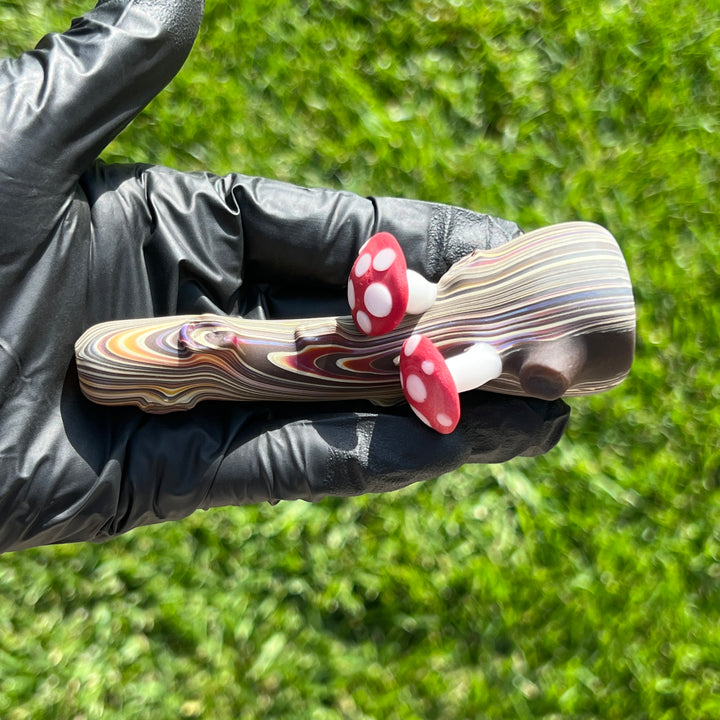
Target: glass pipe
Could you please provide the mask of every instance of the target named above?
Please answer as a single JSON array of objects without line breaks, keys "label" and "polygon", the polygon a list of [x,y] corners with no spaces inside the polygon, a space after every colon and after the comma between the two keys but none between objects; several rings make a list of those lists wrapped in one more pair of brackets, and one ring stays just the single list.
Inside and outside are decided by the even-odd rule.
[{"label": "glass pipe", "polygon": [[[493,250],[477,250],[454,264],[435,286],[407,272],[403,258],[381,253],[387,246],[378,246],[367,261],[367,244],[361,250],[348,282],[351,315],[301,320],[252,320],[222,315],[197,315],[111,321],[90,327],[75,344],[80,386],[89,400],[108,405],[135,405],[148,412],[159,413],[190,409],[202,400],[311,402],[365,399],[384,406],[406,400],[423,421],[440,432],[451,432],[459,419],[458,393],[479,387],[495,392],[551,399],[605,392],[620,383],[629,372],[634,354],[636,318],[630,276],[618,244],[608,231],[593,223],[571,222],[531,231]],[[400,290],[384,275],[373,275],[364,285],[358,281],[368,271],[398,275]],[[388,324],[372,327],[378,318],[369,311],[367,321],[356,317],[367,310],[393,317]]]}]

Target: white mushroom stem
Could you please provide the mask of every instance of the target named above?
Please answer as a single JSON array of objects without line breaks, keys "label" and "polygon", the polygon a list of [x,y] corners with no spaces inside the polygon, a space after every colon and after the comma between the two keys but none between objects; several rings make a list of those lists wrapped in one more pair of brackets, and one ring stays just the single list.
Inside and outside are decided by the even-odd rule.
[{"label": "white mushroom stem", "polygon": [[446,363],[456,385],[458,393],[478,388],[502,374],[502,361],[499,354],[492,345],[485,343],[478,343],[471,346],[460,354],[446,358]]},{"label": "white mushroom stem", "polygon": [[431,282],[415,271],[411,270],[407,270],[408,289],[409,291],[408,303],[406,313],[412,315],[416,315],[421,314],[430,308],[435,301],[437,294],[437,285]]}]

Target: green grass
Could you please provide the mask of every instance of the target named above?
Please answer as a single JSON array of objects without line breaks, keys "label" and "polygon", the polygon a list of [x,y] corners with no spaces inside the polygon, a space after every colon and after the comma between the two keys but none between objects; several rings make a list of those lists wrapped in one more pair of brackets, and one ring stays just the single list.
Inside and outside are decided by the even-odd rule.
[{"label": "green grass", "polygon": [[[306,184],[443,201],[513,218],[527,229],[565,219],[600,221],[618,237],[631,267],[639,312],[638,359],[626,384],[606,395],[574,401],[570,428],[558,448],[543,458],[463,470],[389,496],[232,509],[197,514],[182,523],[138,530],[108,544],[46,548],[0,557],[0,718],[125,718],[450,719],[500,718],[707,719],[720,717],[720,302],[718,208],[720,181],[720,7],[717,0],[572,2],[500,0],[283,0],[236,3],[211,0],[194,54],[171,86],[106,153],[107,159],[158,162],[185,169],[237,170]],[[88,3],[6,0],[0,7],[0,51],[13,54],[33,44],[46,29],[63,29]]]}]

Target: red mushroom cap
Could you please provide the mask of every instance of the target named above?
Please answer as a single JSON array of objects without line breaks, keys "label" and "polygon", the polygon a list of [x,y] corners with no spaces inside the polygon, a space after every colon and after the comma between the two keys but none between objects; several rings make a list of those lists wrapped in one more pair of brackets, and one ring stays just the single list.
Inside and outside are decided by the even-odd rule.
[{"label": "red mushroom cap", "polygon": [[400,357],[400,371],[402,388],[409,405],[422,421],[439,433],[448,434],[454,430],[460,418],[460,401],[455,382],[441,353],[428,337],[416,334],[409,337],[403,345]]},{"label": "red mushroom cap", "polygon": [[354,322],[361,331],[367,335],[381,335],[391,331],[397,326],[405,314],[409,296],[406,261],[402,249],[394,236],[386,232],[381,232],[371,237],[361,249],[350,273],[348,284],[348,300]]}]

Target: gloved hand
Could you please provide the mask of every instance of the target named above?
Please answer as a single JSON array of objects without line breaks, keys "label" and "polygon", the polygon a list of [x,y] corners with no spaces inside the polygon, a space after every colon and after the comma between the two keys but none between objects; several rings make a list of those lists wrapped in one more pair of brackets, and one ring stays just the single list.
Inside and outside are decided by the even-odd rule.
[{"label": "gloved hand", "polygon": [[58,542],[105,539],[140,525],[181,518],[197,509],[223,505],[389,491],[472,462],[495,462],[548,451],[561,437],[569,413],[566,405],[477,392],[464,394],[462,420],[455,433],[442,437],[420,423],[406,406],[381,411],[368,404],[254,404],[204,403],[185,413],[151,416],[134,409],[95,406],[81,395],[72,361],[74,341],[93,323],[114,319],[208,312],[274,318],[347,313],[346,278],[360,245],[373,233],[384,229],[397,235],[412,267],[435,281],[456,260],[474,248],[496,246],[519,232],[514,224],[448,206],[389,198],[364,198],[348,193],[311,189],[236,174],[220,177],[142,165],[108,166],[96,160],[103,147],[173,77],[191,46],[203,8],[196,0],[116,0],[100,4],[63,35],[47,37],[34,53],[0,63],[0,112],[7,119],[0,132],[0,551]]}]

